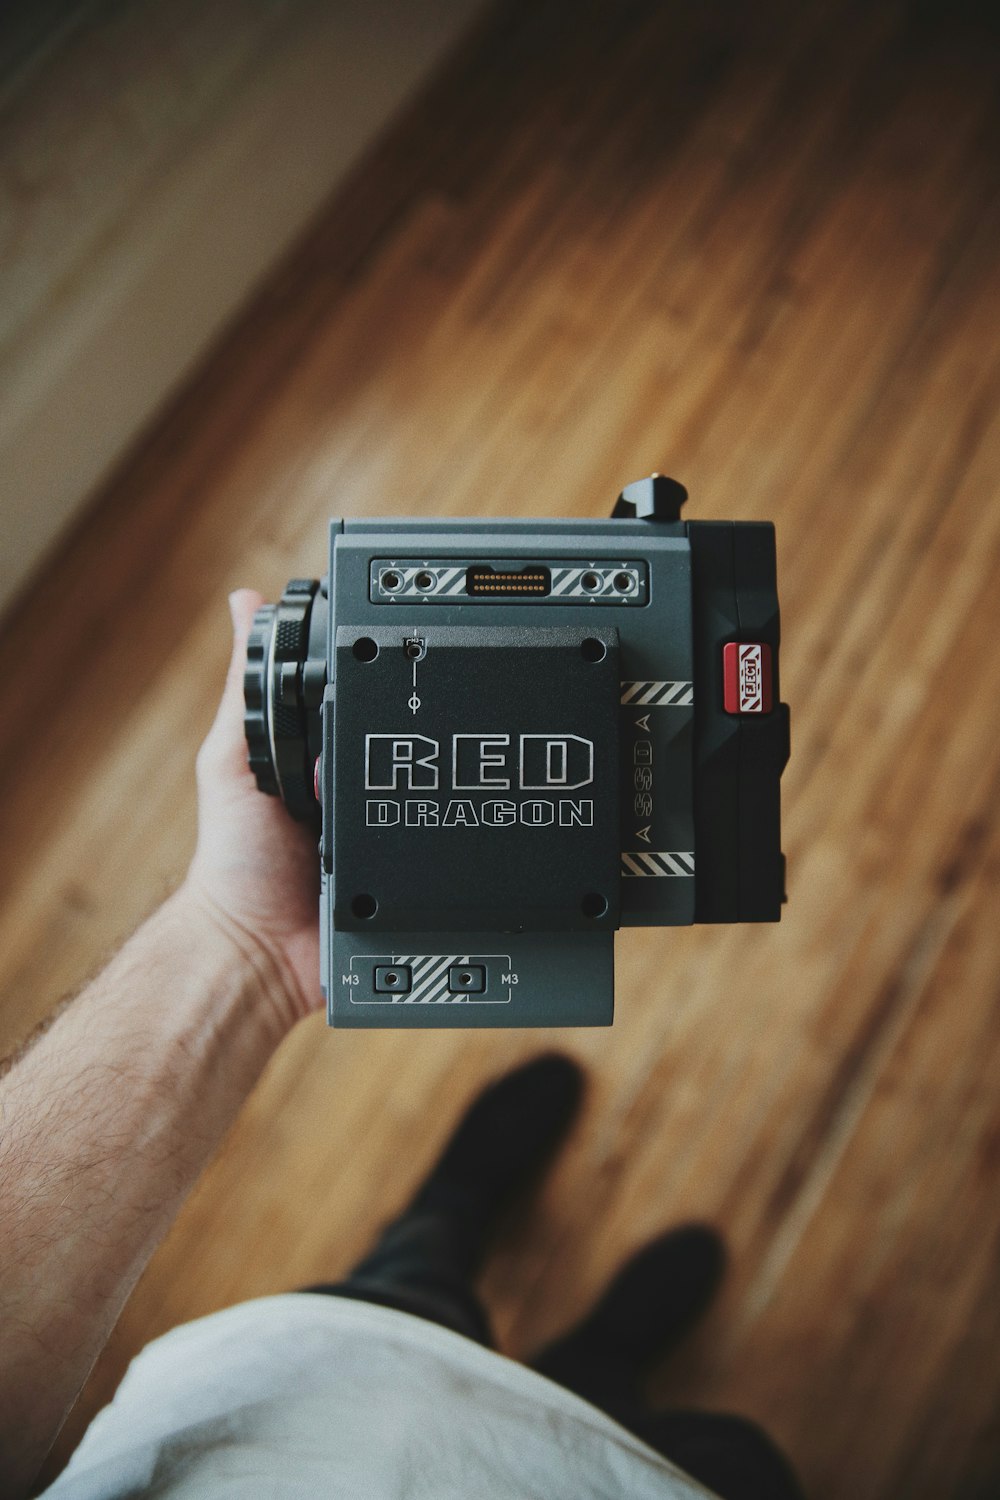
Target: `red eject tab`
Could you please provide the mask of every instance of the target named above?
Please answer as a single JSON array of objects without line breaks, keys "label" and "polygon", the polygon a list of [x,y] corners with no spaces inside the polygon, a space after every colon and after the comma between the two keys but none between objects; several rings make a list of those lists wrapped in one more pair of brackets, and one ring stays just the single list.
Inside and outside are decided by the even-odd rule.
[{"label": "red eject tab", "polygon": [[725,712],[732,714],[763,714],[771,711],[773,698],[771,647],[766,643],[731,642],[723,645],[723,691]]}]

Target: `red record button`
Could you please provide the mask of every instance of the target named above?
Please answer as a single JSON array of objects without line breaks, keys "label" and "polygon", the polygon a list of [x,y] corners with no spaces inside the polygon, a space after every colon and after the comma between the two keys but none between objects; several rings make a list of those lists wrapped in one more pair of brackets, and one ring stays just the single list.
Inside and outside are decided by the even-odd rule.
[{"label": "red record button", "polygon": [[760,714],[769,712],[772,707],[772,680],[771,647],[765,643],[730,642],[723,646],[723,686],[725,711],[731,714]]}]

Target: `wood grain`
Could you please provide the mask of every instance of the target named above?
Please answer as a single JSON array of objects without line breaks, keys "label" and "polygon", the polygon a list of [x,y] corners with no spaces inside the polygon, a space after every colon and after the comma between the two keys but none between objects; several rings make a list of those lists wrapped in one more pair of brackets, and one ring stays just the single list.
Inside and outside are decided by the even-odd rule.
[{"label": "wood grain", "polygon": [[814,1497],[985,1497],[1000,1488],[998,1372],[1000,792],[1000,506],[1000,185],[995,31],[975,7],[853,3],[542,3],[497,8],[401,125],[387,136],[129,462],[6,627],[0,645],[3,1036],[9,1044],[97,964],[182,872],[194,831],[190,760],[211,713],[227,649],[224,590],[245,581],[276,595],[287,576],[317,571],[329,514],[603,515],[623,482],[659,467],[689,485],[691,515],[776,520],[794,753],[784,783],[791,900],[780,927],[622,933],[616,1025],[609,1034],[333,1034],[310,1021],[284,1047],[131,1302],[67,1435],[63,1453],[149,1336],[230,1301],[339,1274],[424,1172],[465,1102],[492,1073],[552,1040],[586,1062],[591,1085],[582,1124],[532,1208],[506,1235],[483,1281],[504,1348],[519,1355],[577,1315],[629,1250],[670,1221],[704,1216],[727,1234],[733,1266],[717,1308],[654,1382],[659,1399],[749,1412],[787,1444]]},{"label": "wood grain", "polygon": [[0,527],[0,610],[5,608],[54,539],[194,367],[333,191],[478,9],[478,0],[430,0],[404,7],[389,0],[131,0],[124,6],[113,0],[8,0],[0,10],[0,468],[6,484]]}]

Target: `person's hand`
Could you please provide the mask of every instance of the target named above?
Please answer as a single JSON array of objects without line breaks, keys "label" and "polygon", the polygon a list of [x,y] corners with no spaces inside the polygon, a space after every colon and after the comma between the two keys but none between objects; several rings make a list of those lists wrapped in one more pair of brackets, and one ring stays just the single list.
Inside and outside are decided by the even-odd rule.
[{"label": "person's hand", "polygon": [[239,944],[251,961],[270,966],[278,979],[279,1003],[288,1009],[280,1019],[289,1025],[323,1003],[319,987],[318,859],[315,834],[293,820],[280,799],[260,794],[248,765],[243,726],[243,675],[247,638],[255,610],[265,601],[255,591],[243,589],[229,597],[233,623],[233,652],[217,716],[197,756],[198,840],[184,889]]}]

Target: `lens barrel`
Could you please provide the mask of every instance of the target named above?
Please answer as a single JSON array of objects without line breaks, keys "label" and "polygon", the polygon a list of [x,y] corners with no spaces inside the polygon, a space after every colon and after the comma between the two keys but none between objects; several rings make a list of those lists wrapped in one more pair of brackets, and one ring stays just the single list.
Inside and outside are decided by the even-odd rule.
[{"label": "lens barrel", "polygon": [[316,823],[319,813],[313,786],[313,768],[320,749],[320,712],[327,674],[326,661],[328,607],[326,581],[297,579],[289,581],[278,604],[264,605],[256,612],[248,639],[244,681],[244,725],[250,767],[261,791],[281,797],[295,818]]}]

